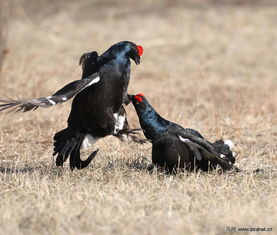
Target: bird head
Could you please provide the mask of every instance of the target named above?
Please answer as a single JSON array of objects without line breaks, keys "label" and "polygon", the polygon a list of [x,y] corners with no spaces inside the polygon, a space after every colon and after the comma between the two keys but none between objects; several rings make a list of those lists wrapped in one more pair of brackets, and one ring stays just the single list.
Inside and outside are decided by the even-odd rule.
[{"label": "bird head", "polygon": [[160,137],[160,133],[164,133],[167,129],[169,124],[169,122],[161,117],[156,111],[149,103],[143,94],[139,93],[140,94],[133,95],[129,95],[129,99],[131,100],[133,104],[139,119],[140,124],[146,138],[151,140],[155,140],[159,135]]},{"label": "bird head", "polygon": [[133,95],[129,95],[129,99],[131,100],[137,112],[141,112],[140,113],[145,111],[147,107],[148,102],[147,101],[144,95],[145,94],[140,93],[139,94]]},{"label": "bird head", "polygon": [[140,58],[143,53],[143,47],[139,45],[136,45],[134,48],[133,46],[129,52],[129,56],[137,65],[140,64]]},{"label": "bird head", "polygon": [[113,53],[116,57],[120,58],[120,56],[131,58],[136,64],[139,64],[140,62],[140,58],[143,53],[143,47],[132,42],[127,41],[123,41],[113,45],[108,51]]}]

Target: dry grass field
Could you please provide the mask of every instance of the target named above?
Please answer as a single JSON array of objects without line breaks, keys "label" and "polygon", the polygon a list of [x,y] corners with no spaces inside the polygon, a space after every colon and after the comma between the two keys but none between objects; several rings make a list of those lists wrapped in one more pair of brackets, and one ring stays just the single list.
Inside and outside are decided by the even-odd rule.
[{"label": "dry grass field", "polygon": [[[49,4],[45,1],[14,1],[8,9],[10,15],[8,28],[6,54],[0,80],[0,96],[31,98],[49,95],[69,82],[80,78],[81,69],[78,65],[79,56],[84,52],[95,50],[101,53],[114,43],[123,40],[130,40],[145,47],[140,66],[132,65],[132,76],[129,88],[130,93],[143,92],[161,115],[186,127],[197,129],[208,139],[213,141],[219,138],[231,139],[236,143],[235,150],[238,154],[236,166],[246,171],[238,174],[196,173],[168,176],[156,171],[150,175],[143,167],[148,164],[142,157],[151,160],[151,144],[124,143],[113,137],[107,137],[98,142],[90,151],[100,147],[98,155],[89,167],[80,171],[70,171],[67,164],[63,170],[55,167],[52,155],[52,138],[55,132],[65,127],[71,102],[49,109],[39,109],[31,113],[0,114],[0,234],[223,234],[229,234],[228,227],[233,230],[243,227],[261,227],[272,228],[274,232],[260,232],[260,234],[276,234],[277,230],[277,76],[277,4],[272,1],[212,1],[204,0],[186,1],[154,1],[149,0],[135,1],[59,1],[55,4]],[[131,104],[127,109],[131,126],[138,127],[138,120]],[[252,172],[258,167],[264,170],[258,174]],[[258,234],[253,232],[239,232],[243,234]]]}]

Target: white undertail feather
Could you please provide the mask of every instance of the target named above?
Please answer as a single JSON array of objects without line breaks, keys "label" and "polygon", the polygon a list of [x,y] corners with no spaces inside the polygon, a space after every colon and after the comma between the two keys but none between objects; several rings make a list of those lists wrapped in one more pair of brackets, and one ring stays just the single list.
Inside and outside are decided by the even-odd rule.
[{"label": "white undertail feather", "polygon": [[126,117],[124,116],[126,115],[118,115],[118,113],[115,113],[114,116],[116,121],[115,124],[114,133],[115,135],[118,131],[123,129]]},{"label": "white undertail feather", "polygon": [[93,145],[97,140],[98,139],[89,134],[88,133],[85,137],[85,138],[82,143],[81,149],[87,149]]},{"label": "white undertail feather", "polygon": [[234,142],[230,140],[226,140],[225,139],[224,144],[228,145],[231,150],[234,146]]},{"label": "white undertail feather", "polygon": [[[228,145],[230,149],[231,150],[234,146],[235,145],[233,141],[229,140],[225,140],[227,141],[224,141],[224,144]],[[234,158],[235,156],[236,158],[236,153],[233,151],[231,151]]]}]

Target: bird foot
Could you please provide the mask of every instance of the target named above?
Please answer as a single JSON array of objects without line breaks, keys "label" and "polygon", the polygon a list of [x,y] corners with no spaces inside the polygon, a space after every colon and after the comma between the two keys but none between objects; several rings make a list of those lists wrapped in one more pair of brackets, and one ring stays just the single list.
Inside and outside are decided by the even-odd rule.
[{"label": "bird foot", "polygon": [[119,133],[122,132],[124,134],[130,135],[128,134],[138,135],[141,130],[142,132],[142,129],[140,128],[136,128],[132,129],[128,129],[119,131]]},{"label": "bird foot", "polygon": [[141,144],[145,144],[145,143],[149,142],[149,140],[142,138],[140,138],[136,136],[129,135],[129,136],[133,142]]},{"label": "bird foot", "polygon": [[143,144],[147,142],[149,140],[138,137],[140,131],[142,131],[143,130],[139,128],[136,128],[132,129],[127,129],[118,131],[114,136],[118,138],[122,141],[126,142],[129,141],[133,141],[137,143]]}]

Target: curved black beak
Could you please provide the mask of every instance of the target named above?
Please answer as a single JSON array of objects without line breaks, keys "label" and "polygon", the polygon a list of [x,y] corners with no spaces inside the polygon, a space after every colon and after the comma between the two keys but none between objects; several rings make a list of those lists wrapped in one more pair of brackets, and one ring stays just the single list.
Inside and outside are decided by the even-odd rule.
[{"label": "curved black beak", "polygon": [[134,59],[134,61],[136,64],[137,65],[141,64],[140,63],[140,56],[136,56]]},{"label": "curved black beak", "polygon": [[129,56],[137,65],[140,64],[140,57],[137,51],[136,51],[133,50],[129,52]]},{"label": "curved black beak", "polygon": [[134,97],[134,95],[127,94],[127,96],[124,102],[125,105],[127,105],[131,102],[133,101]]},{"label": "curved black beak", "polygon": [[134,99],[135,95],[127,94],[130,101],[132,101]]}]

